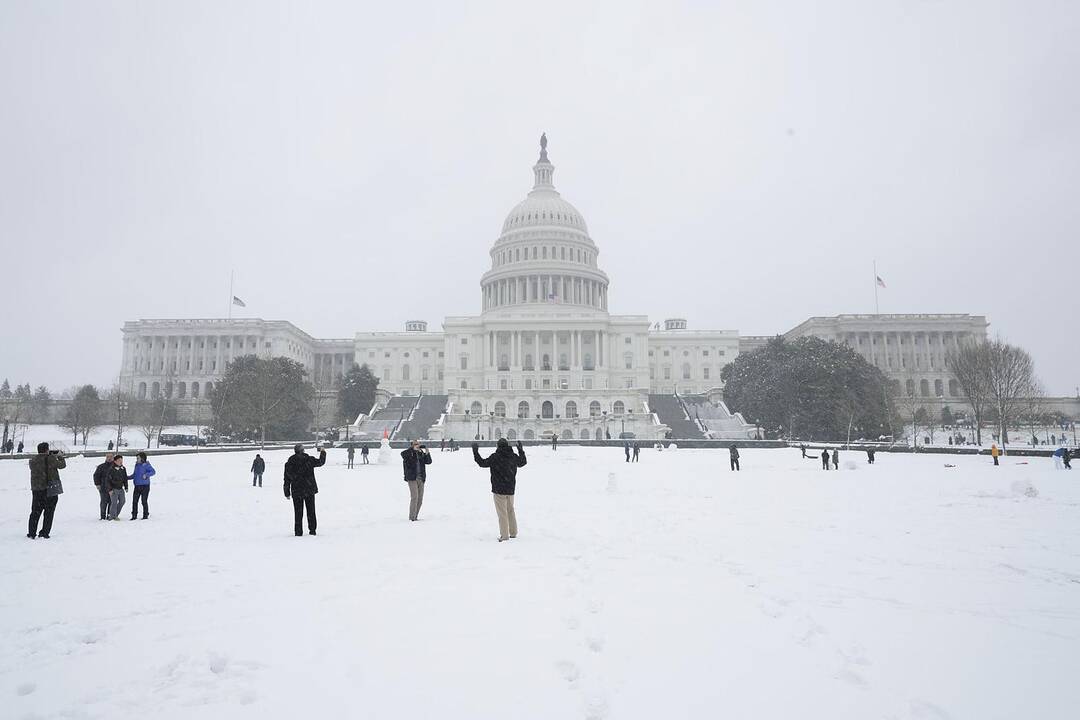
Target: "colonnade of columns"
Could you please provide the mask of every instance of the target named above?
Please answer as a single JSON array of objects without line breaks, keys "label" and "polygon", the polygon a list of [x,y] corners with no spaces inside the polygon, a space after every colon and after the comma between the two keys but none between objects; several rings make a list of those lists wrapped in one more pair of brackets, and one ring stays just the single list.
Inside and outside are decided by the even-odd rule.
[{"label": "colonnade of columns", "polygon": [[496,307],[533,302],[548,302],[583,305],[603,310],[607,310],[607,288],[605,284],[591,279],[569,275],[549,274],[537,274],[501,279],[487,284],[483,289],[483,306],[485,310]]},{"label": "colonnade of columns", "polygon": [[[607,336],[603,330],[565,330],[499,331],[491,330],[486,333],[484,345],[484,367],[489,370],[599,370],[607,366],[607,354],[604,349]],[[560,353],[561,349],[567,352],[567,366],[562,366]],[[548,350],[548,365],[543,362],[544,353],[542,349]],[[561,337],[566,339],[565,343],[558,342]],[[541,345],[546,338],[547,345]]]}]

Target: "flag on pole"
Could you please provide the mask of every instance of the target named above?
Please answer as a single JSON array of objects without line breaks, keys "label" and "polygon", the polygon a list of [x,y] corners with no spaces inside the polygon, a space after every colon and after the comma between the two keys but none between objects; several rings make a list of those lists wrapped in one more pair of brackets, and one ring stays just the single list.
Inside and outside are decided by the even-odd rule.
[{"label": "flag on pole", "polygon": [[882,288],[886,288],[887,287],[885,283],[880,276],[876,276],[876,284]]},{"label": "flag on pole", "polygon": [[[232,305],[242,307],[246,307],[246,303],[234,295],[232,298]],[[880,277],[879,280],[880,283]]]}]

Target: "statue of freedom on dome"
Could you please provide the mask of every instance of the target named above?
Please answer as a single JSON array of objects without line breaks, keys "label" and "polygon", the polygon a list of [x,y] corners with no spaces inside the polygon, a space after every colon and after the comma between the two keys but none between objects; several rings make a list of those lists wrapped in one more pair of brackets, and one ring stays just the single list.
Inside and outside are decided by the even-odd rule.
[{"label": "statue of freedom on dome", "polygon": [[546,133],[542,133],[540,140],[541,153],[540,154],[540,160],[547,161],[547,155],[546,151],[547,143]]}]

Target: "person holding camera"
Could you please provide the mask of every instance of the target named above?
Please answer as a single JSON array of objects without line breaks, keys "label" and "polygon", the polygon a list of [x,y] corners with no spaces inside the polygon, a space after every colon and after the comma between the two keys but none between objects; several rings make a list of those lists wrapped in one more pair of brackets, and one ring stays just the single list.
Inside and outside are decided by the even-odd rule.
[{"label": "person holding camera", "polygon": [[514,495],[516,487],[516,473],[518,468],[523,466],[527,463],[521,440],[517,444],[517,453],[511,448],[506,438],[500,438],[494,453],[486,458],[480,456],[477,442],[472,444],[474,461],[481,467],[487,467],[490,471],[490,481],[499,523],[499,542],[517,537],[517,525],[514,507]]},{"label": "person holding camera", "polygon": [[404,479],[408,484],[410,492],[409,518],[411,522],[418,520],[418,514],[422,504],[426,479],[426,466],[432,463],[432,459],[426,447],[419,442],[419,440],[413,439],[408,448],[401,453],[403,464]]},{"label": "person holding camera", "polygon": [[[66,461],[61,451],[50,451],[48,443],[42,442],[37,447],[38,454],[29,459],[30,477],[32,496],[32,505],[29,520],[27,537],[33,539],[40,537],[49,539],[58,497],[63,491],[58,470],[66,467]],[[38,522],[44,515],[39,534]]]},{"label": "person holding camera", "polygon": [[303,516],[306,508],[309,535],[316,535],[317,522],[314,495],[319,493],[314,473],[314,468],[323,466],[326,461],[326,450],[320,447],[318,459],[306,454],[303,445],[298,443],[294,447],[294,454],[286,461],[284,469],[284,494],[287,499],[291,497],[294,507],[294,531],[296,536],[303,536]]}]

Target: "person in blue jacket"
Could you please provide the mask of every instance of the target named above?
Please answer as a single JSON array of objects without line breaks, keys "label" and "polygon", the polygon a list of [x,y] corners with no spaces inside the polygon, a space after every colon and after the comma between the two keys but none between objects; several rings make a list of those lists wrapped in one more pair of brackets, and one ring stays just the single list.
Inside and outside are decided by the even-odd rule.
[{"label": "person in blue jacket", "polygon": [[143,512],[142,519],[148,519],[148,497],[150,489],[150,478],[157,472],[148,461],[146,453],[141,451],[137,456],[137,460],[130,478],[133,482],[134,487],[132,499],[132,511],[131,520],[136,520],[139,501],[141,497]]}]

